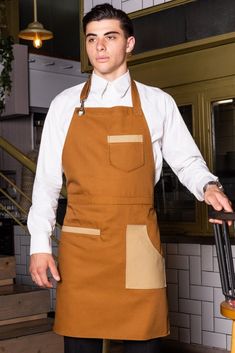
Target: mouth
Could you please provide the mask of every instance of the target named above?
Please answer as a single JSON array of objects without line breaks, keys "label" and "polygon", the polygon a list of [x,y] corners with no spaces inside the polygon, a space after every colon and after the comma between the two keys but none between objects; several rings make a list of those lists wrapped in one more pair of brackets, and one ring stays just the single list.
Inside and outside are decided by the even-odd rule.
[{"label": "mouth", "polygon": [[99,62],[103,63],[108,61],[109,59],[109,57],[98,57],[97,56],[96,61]]}]

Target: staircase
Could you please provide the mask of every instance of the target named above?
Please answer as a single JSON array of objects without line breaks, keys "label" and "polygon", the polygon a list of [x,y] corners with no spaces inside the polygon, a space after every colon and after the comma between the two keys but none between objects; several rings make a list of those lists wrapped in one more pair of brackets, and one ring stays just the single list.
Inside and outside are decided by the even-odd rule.
[{"label": "staircase", "polygon": [[9,353],[63,353],[63,339],[52,332],[53,319],[47,317],[50,307],[50,295],[48,290],[22,285],[18,285],[14,284],[15,272],[15,260],[13,256],[0,256],[0,352]]}]

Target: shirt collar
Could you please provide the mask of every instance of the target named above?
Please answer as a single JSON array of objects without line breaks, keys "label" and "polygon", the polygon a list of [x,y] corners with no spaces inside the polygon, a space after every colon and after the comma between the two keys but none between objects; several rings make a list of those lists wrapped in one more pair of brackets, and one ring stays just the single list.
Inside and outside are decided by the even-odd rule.
[{"label": "shirt collar", "polygon": [[91,78],[91,90],[90,90],[92,93],[100,95],[102,99],[105,94],[105,93],[108,89],[110,87],[116,91],[117,95],[121,98],[123,98],[126,94],[131,84],[131,80],[129,71],[126,72],[126,73],[116,79],[112,81],[105,80],[105,79],[99,76],[93,72]]}]

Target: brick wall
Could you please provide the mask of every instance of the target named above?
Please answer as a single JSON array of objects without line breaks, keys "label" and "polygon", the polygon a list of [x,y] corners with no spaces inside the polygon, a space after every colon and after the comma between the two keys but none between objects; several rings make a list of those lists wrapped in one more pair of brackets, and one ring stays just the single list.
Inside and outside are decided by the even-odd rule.
[{"label": "brick wall", "polygon": [[127,13],[129,13],[143,9],[156,5],[162,4],[166,2],[173,1],[171,0],[110,0],[106,1],[102,0],[88,0],[84,1],[84,13],[86,13],[93,7],[98,4],[100,4],[106,2],[111,4],[115,7],[121,9]]},{"label": "brick wall", "polygon": [[[232,324],[230,320],[223,318],[220,313],[220,304],[224,299],[221,289],[215,246],[211,245],[187,244],[163,244],[166,258],[166,268],[168,288],[168,297],[170,313],[171,333],[170,338],[185,343],[193,343],[213,347],[230,350],[230,345]],[[15,226],[15,247],[17,283],[33,285],[28,272],[29,260],[29,236],[19,226]],[[51,289],[51,310],[55,309],[55,289]],[[53,245],[53,253],[57,254],[57,247]],[[235,246],[233,246],[233,255],[235,259]]]}]

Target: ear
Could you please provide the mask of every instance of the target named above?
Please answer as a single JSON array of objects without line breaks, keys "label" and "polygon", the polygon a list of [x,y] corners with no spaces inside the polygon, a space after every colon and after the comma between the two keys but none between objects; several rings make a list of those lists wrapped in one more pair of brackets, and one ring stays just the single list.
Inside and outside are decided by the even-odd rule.
[{"label": "ear", "polygon": [[127,54],[132,52],[132,51],[134,48],[135,42],[135,38],[133,36],[129,36],[131,37],[128,37],[126,47],[126,52]]}]

